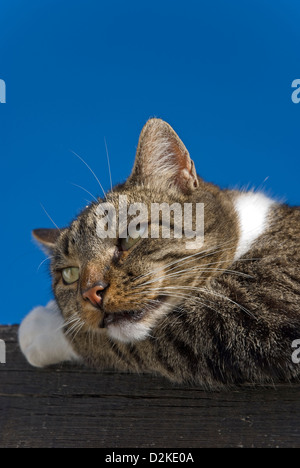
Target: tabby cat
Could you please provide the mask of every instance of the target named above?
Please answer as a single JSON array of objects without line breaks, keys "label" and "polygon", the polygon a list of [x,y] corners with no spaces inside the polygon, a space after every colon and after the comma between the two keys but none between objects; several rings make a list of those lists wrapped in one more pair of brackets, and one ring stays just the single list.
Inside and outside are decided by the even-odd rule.
[{"label": "tabby cat", "polygon": [[[300,337],[300,210],[274,201],[261,193],[250,191],[224,190],[199,178],[185,146],[171,127],[161,119],[150,119],[141,131],[134,167],[127,181],[113,188],[105,197],[89,205],[66,229],[35,229],[34,236],[51,256],[51,270],[55,300],[46,306],[34,309],[23,321],[19,330],[20,347],[29,362],[34,366],[41,367],[69,360],[76,360],[97,368],[113,368],[134,372],[150,372],[162,375],[171,380],[213,387],[245,383],[263,384],[297,380],[300,375],[300,366],[292,362],[292,342]],[[204,242],[197,250],[187,250],[185,237],[158,238],[121,236],[102,238],[97,235],[98,205],[106,201],[118,208],[120,196],[126,196],[129,203],[142,203],[149,207],[153,203],[204,203]],[[174,229],[174,217],[171,216],[171,229]]]}]

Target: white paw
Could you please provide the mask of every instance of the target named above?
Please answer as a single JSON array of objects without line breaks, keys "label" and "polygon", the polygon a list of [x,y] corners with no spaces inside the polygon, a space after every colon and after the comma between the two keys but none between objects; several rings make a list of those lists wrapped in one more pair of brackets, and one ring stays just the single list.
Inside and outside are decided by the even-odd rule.
[{"label": "white paw", "polygon": [[20,347],[23,353],[30,364],[36,367],[43,367],[65,361],[78,360],[79,358],[64,335],[62,329],[64,321],[55,301],[50,301],[46,307],[38,307],[32,310],[25,318],[20,325],[18,334]]}]

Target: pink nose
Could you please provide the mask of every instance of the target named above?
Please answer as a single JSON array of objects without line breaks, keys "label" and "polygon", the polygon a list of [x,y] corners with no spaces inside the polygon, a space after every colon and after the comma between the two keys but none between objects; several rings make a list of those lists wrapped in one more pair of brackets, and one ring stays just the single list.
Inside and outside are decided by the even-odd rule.
[{"label": "pink nose", "polygon": [[102,283],[98,283],[98,284],[89,289],[82,294],[83,298],[90,301],[92,305],[98,306],[101,305],[102,301],[102,294],[103,290],[107,287],[107,284]]}]

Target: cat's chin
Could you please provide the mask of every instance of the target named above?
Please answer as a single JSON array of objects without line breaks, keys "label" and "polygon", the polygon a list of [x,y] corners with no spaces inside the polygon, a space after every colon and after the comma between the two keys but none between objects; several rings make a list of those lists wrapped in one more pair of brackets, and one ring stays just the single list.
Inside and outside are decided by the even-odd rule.
[{"label": "cat's chin", "polygon": [[127,323],[111,324],[107,329],[107,333],[111,339],[125,343],[129,343],[144,340],[148,336],[151,329],[152,328],[142,322],[133,323],[129,322]]},{"label": "cat's chin", "polygon": [[[171,304],[167,302],[165,297],[160,297],[159,300],[160,304],[154,309],[147,310],[137,313],[129,312],[123,318],[122,314],[118,320],[109,318],[106,321],[106,327],[108,335],[111,339],[125,343],[130,343],[143,340],[149,336],[150,332],[157,322],[157,320],[166,314],[170,310]],[[119,314],[114,314],[115,318]]]}]

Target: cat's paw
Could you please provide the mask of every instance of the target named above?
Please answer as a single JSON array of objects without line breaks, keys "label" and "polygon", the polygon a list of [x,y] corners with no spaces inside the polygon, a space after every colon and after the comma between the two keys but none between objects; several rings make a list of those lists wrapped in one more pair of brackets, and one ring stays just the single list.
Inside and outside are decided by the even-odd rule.
[{"label": "cat's paw", "polygon": [[78,360],[79,358],[64,335],[62,329],[64,321],[55,301],[50,301],[46,307],[37,307],[30,312],[21,323],[18,334],[19,339],[19,343],[21,350],[30,364],[36,367],[43,367],[65,361]]}]

